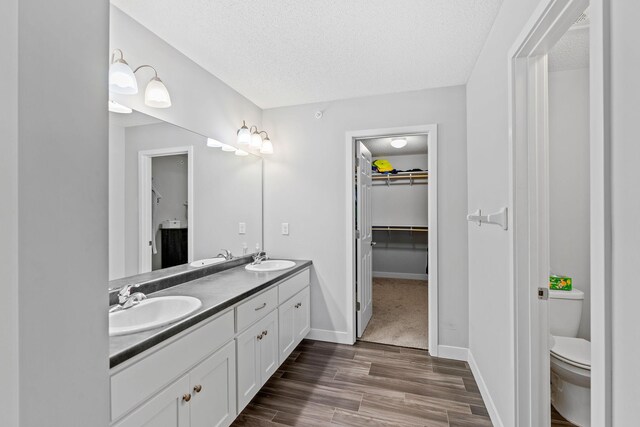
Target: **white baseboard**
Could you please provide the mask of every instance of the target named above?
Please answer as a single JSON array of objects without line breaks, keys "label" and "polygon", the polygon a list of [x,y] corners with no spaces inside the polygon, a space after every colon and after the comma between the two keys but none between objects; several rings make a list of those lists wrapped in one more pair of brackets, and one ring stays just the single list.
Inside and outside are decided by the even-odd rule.
[{"label": "white baseboard", "polygon": [[505,427],[499,415],[496,407],[480,371],[470,350],[468,352],[468,362],[477,384],[492,422],[495,427]]},{"label": "white baseboard", "polygon": [[469,353],[467,348],[452,346],[442,345],[438,345],[438,352],[437,357],[462,361],[468,361],[468,355]]},{"label": "white baseboard", "polygon": [[411,280],[428,280],[428,274],[409,273],[391,272],[387,272],[373,271],[373,277],[386,278],[408,279]]},{"label": "white baseboard", "polygon": [[350,334],[346,332],[328,330],[320,329],[316,329],[312,328],[309,332],[306,338],[309,339],[336,343],[352,345],[353,344],[353,340]]}]

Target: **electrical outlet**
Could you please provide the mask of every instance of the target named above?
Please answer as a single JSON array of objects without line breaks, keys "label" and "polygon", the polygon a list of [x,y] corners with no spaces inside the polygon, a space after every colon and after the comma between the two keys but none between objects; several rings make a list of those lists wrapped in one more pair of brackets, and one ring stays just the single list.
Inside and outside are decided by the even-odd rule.
[{"label": "electrical outlet", "polygon": [[282,223],[281,226],[281,234],[284,235],[289,235],[289,223]]},{"label": "electrical outlet", "polygon": [[246,223],[242,222],[240,222],[239,225],[239,234],[245,234],[246,232]]}]

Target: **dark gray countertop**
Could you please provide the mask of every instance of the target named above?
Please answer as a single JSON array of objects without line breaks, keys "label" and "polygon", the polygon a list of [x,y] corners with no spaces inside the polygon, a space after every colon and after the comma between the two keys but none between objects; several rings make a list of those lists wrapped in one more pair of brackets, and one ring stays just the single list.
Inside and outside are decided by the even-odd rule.
[{"label": "dark gray countertop", "polygon": [[310,266],[313,262],[306,260],[292,260],[297,264],[289,269],[271,272],[252,272],[245,270],[245,265],[229,269],[194,280],[177,285],[148,295],[149,298],[174,295],[192,296],[201,300],[202,304],[201,308],[183,320],[151,330],[132,334],[110,337],[109,341],[110,353],[110,369],[175,335],[253,295],[273,285],[278,282],[295,274]]}]

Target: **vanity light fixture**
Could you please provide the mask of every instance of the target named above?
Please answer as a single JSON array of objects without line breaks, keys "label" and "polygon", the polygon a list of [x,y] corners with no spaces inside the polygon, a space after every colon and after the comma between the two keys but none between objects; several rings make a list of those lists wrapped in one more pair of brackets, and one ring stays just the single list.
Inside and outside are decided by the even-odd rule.
[{"label": "vanity light fixture", "polygon": [[243,119],[243,125],[237,132],[238,144],[249,144],[250,148],[260,151],[261,154],[273,154],[273,145],[266,131],[261,131],[254,125],[249,128],[246,125],[245,121]]},{"label": "vanity light fixture", "polygon": [[224,144],[219,141],[216,140],[211,138],[207,138],[207,146],[213,148],[221,148]]},{"label": "vanity light fixture", "polygon": [[[109,69],[109,91],[117,94],[132,95],[138,93],[138,85],[133,71],[123,57],[123,52],[119,49],[114,49],[111,58],[111,63]],[[120,58],[116,59],[115,57],[118,52]]]},{"label": "vanity light fixture", "polygon": [[273,146],[271,141],[267,133],[268,132],[262,131],[266,135],[262,142],[262,145],[260,149],[260,153],[263,154],[273,154]]},{"label": "vanity light fixture", "polygon": [[407,144],[407,140],[404,138],[393,138],[391,141],[391,146],[395,148],[402,148],[406,146]]},{"label": "vanity light fixture", "polygon": [[221,151],[230,152],[235,152],[237,149],[231,145],[223,144],[221,148],[223,150]]},{"label": "vanity light fixture", "polygon": [[116,113],[124,114],[128,114],[132,113],[132,109],[116,102],[112,100],[108,100],[108,111]]},{"label": "vanity light fixture", "polygon": [[247,156],[249,153],[243,150],[239,149],[238,149],[235,151],[235,155],[238,156]]},{"label": "vanity light fixture", "polygon": [[243,124],[241,128],[237,131],[237,140],[238,144],[243,145],[249,144],[251,139],[251,133],[249,129],[246,125],[244,120],[243,119]]},{"label": "vanity light fixture", "polygon": [[134,70],[134,74],[142,68],[151,68],[154,72],[154,76],[147,85],[145,91],[145,105],[155,108],[167,108],[172,106],[170,96],[166,87],[162,81],[158,76],[157,71],[152,65],[141,65]]},{"label": "vanity light fixture", "polygon": [[[157,70],[151,65],[142,65],[133,70],[124,59],[123,52],[119,49],[113,49],[109,71],[109,91],[113,93],[127,95],[133,95],[138,93],[138,86],[135,73],[144,68],[151,68],[154,72],[154,76],[147,85],[145,91],[145,105],[155,108],[167,108],[171,106],[171,99],[168,90],[162,81],[158,76]],[[116,53],[121,57],[116,59]]]}]

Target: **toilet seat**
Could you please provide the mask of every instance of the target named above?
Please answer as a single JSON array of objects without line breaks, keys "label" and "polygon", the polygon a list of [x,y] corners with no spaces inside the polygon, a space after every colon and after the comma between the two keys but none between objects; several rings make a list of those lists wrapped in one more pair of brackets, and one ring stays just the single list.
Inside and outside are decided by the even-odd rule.
[{"label": "toilet seat", "polygon": [[553,337],[554,343],[551,349],[551,354],[560,360],[575,367],[590,371],[591,367],[590,354],[590,342],[581,338],[555,336]]}]

